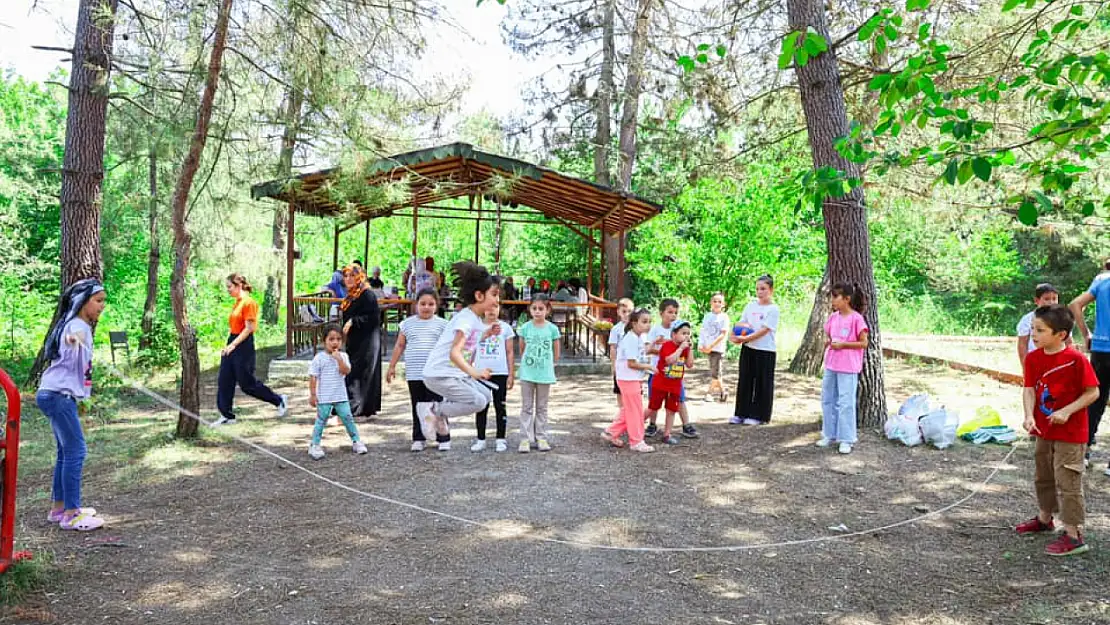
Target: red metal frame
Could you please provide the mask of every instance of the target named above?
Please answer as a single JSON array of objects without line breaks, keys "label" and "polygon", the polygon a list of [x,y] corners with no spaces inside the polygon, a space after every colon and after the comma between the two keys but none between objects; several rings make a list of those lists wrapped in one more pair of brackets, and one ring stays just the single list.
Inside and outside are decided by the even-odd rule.
[{"label": "red metal frame", "polygon": [[0,494],[0,573],[4,572],[13,562],[16,492],[19,443],[21,401],[18,389],[10,377],[4,370],[0,368],[0,384],[3,388],[7,397],[8,411],[4,436],[0,438]]}]

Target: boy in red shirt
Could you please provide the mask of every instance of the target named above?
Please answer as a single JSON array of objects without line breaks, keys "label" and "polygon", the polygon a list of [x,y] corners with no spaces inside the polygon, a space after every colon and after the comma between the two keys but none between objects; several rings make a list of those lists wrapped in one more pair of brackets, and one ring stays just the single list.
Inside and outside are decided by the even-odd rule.
[{"label": "boy in red shirt", "polygon": [[1056,556],[1076,555],[1088,551],[1081,530],[1085,512],[1082,485],[1088,429],[1087,407],[1099,398],[1098,380],[1089,361],[1079,352],[1065,343],[1074,326],[1074,317],[1068,309],[1058,304],[1039,307],[1034,314],[1032,339],[1036,348],[1026,356],[1023,399],[1026,430],[1037,436],[1035,451],[1035,488],[1039,506],[1039,515],[1015,527],[1019,534],[1047,532],[1054,530],[1053,514],[1058,511],[1066,533],[1045,547],[1046,554]]},{"label": "boy in red shirt", "polygon": [[660,346],[658,355],[659,359],[652,379],[649,397],[649,411],[657,411],[665,405],[667,411],[662,441],[670,445],[678,444],[678,439],[671,435],[675,415],[680,409],[684,373],[693,367],[693,358],[690,339],[692,331],[689,323],[685,321],[677,321],[671,329],[671,339]]}]

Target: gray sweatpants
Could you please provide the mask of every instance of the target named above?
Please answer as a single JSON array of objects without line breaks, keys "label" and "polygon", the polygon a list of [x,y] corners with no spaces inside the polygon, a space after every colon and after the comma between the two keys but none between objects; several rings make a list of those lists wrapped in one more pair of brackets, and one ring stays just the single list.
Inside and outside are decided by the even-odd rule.
[{"label": "gray sweatpants", "polygon": [[442,401],[436,403],[434,407],[434,413],[440,417],[451,418],[474,414],[486,408],[491,402],[493,397],[492,390],[480,382],[470,377],[460,378],[432,377],[425,377],[424,383],[427,388],[442,397]]},{"label": "gray sweatpants", "polygon": [[520,428],[523,439],[531,442],[547,438],[548,406],[548,401],[551,384],[546,384],[521,381],[522,408],[520,418]]}]

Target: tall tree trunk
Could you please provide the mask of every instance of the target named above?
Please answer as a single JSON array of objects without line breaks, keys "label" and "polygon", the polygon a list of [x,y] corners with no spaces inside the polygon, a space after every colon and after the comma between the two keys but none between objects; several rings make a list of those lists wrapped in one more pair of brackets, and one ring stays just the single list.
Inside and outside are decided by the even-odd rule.
[{"label": "tall tree trunk", "polygon": [[[103,164],[111,57],[118,0],[81,0],[78,13],[68,96],[67,122],[62,175],[60,218],[61,231],[60,254],[62,269],[62,290],[79,280],[92,277],[102,279],[103,273],[99,232],[104,170]],[[36,386],[46,365],[44,343],[29,374],[28,386]],[[60,320],[60,311],[56,310],[50,328]]]},{"label": "tall tree trunk", "polygon": [[[597,122],[597,129],[594,139],[594,177],[596,183],[607,186],[611,185],[609,162],[612,137],[612,103],[614,90],[615,44],[615,12],[616,0],[605,0],[602,21],[602,30],[603,54],[598,87],[595,96],[595,114]],[[622,295],[618,293],[619,251],[620,242],[617,236],[604,235],[605,256],[607,283],[604,287],[607,297],[614,301]]]},{"label": "tall tree trunk", "polygon": [[150,248],[148,256],[148,266],[146,292],[146,296],[141,324],[141,334],[139,344],[140,350],[147,350],[151,348],[153,339],[153,329],[158,291],[158,282],[160,258],[160,246],[158,228],[157,146],[151,145],[149,153],[148,165],[149,169],[149,226]]},{"label": "tall tree trunk", "polygon": [[[301,122],[303,105],[305,95],[303,89],[295,84],[291,84],[286,92],[285,99],[284,127],[276,174],[279,179],[292,176],[292,163]],[[263,298],[262,313],[263,319],[268,323],[277,324],[281,300],[282,279],[283,274],[280,268],[267,276],[267,287]],[[285,219],[282,210],[274,210],[272,226],[272,244],[275,251],[280,255],[284,250],[283,232]]]},{"label": "tall tree trunk", "polygon": [[171,281],[171,293],[175,324],[178,331],[182,369],[181,373],[180,404],[183,409],[179,416],[175,435],[181,438],[196,437],[198,422],[186,413],[200,414],[200,368],[195,329],[189,324],[185,287],[191,252],[191,235],[188,230],[186,210],[190,191],[203,154],[213,110],[214,100],[218,85],[233,0],[222,0],[216,24],[204,91],[198,109],[196,126],[176,184],[172,200],[172,214],[175,260]]},{"label": "tall tree trunk", "polygon": [[[638,0],[626,71],[626,80],[619,133],[620,166],[619,173],[620,190],[626,193],[630,192],[637,148],[638,111],[648,40],[648,29],[654,4],[658,0]],[[624,297],[630,289],[630,281],[627,275],[623,277],[624,293],[617,293],[621,262],[620,251],[621,243],[618,237],[610,237],[615,241],[615,245],[607,241],[607,254],[610,270],[607,274],[613,288],[609,290],[610,298]],[[621,233],[625,240],[625,249],[627,249],[627,233]]]},{"label": "tall tree trunk", "polygon": [[[842,198],[827,197],[822,207],[828,253],[825,281],[831,284],[843,281],[856,284],[862,288],[868,303],[864,315],[870,329],[870,342],[860,380],[858,399],[858,419],[862,426],[879,426],[886,416],[881,338],[876,302],[876,292],[862,185],[858,186]],[[797,67],[796,71],[815,169],[832,166],[850,178],[861,178],[859,167],[843,158],[834,147],[835,141],[850,132],[835,50],[829,49]],[[786,0],[790,31],[806,33],[809,27],[829,42],[829,36],[824,3],[819,0]],[[827,315],[824,293],[819,290],[803,342],[809,347],[822,342],[821,333],[814,331]]]}]

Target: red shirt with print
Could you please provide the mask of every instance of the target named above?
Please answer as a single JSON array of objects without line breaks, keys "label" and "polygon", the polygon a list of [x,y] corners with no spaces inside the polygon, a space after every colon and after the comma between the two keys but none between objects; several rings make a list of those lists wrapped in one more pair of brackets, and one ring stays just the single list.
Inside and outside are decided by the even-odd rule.
[{"label": "red shirt with print", "polygon": [[1091,364],[1085,356],[1071,346],[1057,353],[1048,355],[1043,349],[1036,349],[1028,353],[1025,362],[1025,374],[1024,387],[1034,389],[1034,420],[1040,437],[1049,440],[1079,444],[1088,444],[1088,408],[1082,408],[1071,415],[1065,423],[1057,425],[1051,423],[1050,417],[1053,412],[1070,404],[1080,397],[1087,387],[1098,387],[1099,382]]},{"label": "red shirt with print", "polygon": [[677,351],[678,345],[672,340],[667,340],[661,347],[659,353],[659,360],[652,381],[652,389],[662,392],[680,394],[682,389],[682,380],[686,369],[685,362],[691,352],[689,346],[685,349],[677,360],[670,365],[666,364],[666,359]]}]

